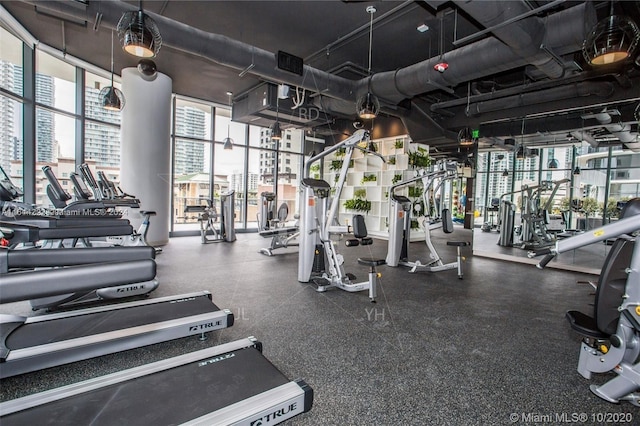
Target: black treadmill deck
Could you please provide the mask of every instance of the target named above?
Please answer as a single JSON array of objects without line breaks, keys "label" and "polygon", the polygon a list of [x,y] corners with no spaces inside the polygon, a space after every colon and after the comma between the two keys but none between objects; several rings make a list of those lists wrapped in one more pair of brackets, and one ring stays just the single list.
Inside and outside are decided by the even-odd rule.
[{"label": "black treadmill deck", "polygon": [[[22,398],[30,401],[21,404],[19,409],[7,408],[8,414],[2,415],[2,407],[20,400],[0,404],[0,423],[4,426],[32,424],[117,425],[172,425],[185,423],[233,405],[246,403],[247,399],[261,395],[278,387],[292,383],[253,345],[221,353],[214,353],[216,347],[201,351],[205,356],[188,358],[188,362],[163,367],[163,362],[172,362],[172,359],[140,367],[129,371],[144,369],[142,373],[132,373],[132,377],[127,378],[127,371],[81,383],[73,386],[79,388],[87,388],[78,392],[75,388],[68,393],[64,388]],[[274,412],[284,420],[288,414],[294,415],[310,409],[314,393],[305,383],[299,382],[301,402],[288,403],[286,398],[274,401]],[[250,416],[255,414],[248,404]],[[52,392],[63,396],[50,397]],[[286,408],[278,408],[283,404]],[[268,424],[276,424],[270,420]]]},{"label": "black treadmill deck", "polygon": [[[133,308],[124,308],[118,309],[118,305],[109,305],[112,309],[101,312],[93,312],[86,315],[71,316],[50,321],[32,322],[17,329],[9,335],[6,341],[6,346],[13,350],[88,336],[164,321],[211,312],[220,310],[207,296],[197,296],[182,300],[162,303],[161,309],[158,308],[158,304],[137,305]],[[90,322],[86,319],[90,317]]]}]

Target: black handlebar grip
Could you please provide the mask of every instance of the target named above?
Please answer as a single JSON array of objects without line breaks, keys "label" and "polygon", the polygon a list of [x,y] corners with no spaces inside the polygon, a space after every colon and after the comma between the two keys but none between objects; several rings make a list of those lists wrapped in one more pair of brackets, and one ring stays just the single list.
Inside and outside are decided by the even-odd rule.
[{"label": "black handlebar grip", "polygon": [[550,261],[554,259],[555,255],[556,254],[548,254],[535,266],[539,269],[543,269]]}]

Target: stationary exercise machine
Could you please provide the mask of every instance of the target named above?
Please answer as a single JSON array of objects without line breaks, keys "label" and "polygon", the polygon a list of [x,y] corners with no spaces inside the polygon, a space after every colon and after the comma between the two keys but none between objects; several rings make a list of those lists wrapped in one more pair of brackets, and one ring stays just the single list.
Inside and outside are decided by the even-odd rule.
[{"label": "stationary exercise machine", "polygon": [[[212,303],[211,293],[206,292],[193,293],[143,300],[28,317],[14,315],[0,314],[0,378],[7,377],[138,347],[198,334],[203,339],[207,332],[232,326],[234,318],[230,310],[222,310]],[[90,291],[105,287],[118,280],[128,280],[141,281],[155,275],[157,264],[151,259],[133,261],[101,263],[43,270],[28,271],[4,275],[0,281],[0,304],[9,303],[66,294]],[[69,250],[67,255],[74,256],[75,250]]]},{"label": "stationary exercise machine", "polygon": [[[389,219],[389,234],[386,264],[393,267],[400,265],[410,267],[410,274],[419,271],[438,272],[457,268],[459,278],[463,279],[461,248],[470,244],[465,241],[447,241],[447,245],[456,246],[457,252],[456,261],[445,264],[438,254],[431,240],[431,227],[429,222],[430,202],[429,190],[433,187],[434,192],[438,191],[442,184],[457,177],[457,167],[455,163],[445,162],[437,165],[437,170],[430,172],[420,171],[417,176],[397,183],[390,188]],[[419,260],[409,261],[408,249],[410,240],[412,203],[409,198],[398,193],[399,189],[418,181],[422,181],[423,187],[423,202],[427,216],[424,220],[423,226],[425,234],[425,242],[429,250],[429,261],[423,265]],[[442,230],[447,234],[452,233],[454,229],[450,209],[442,209]]]},{"label": "stationary exercise machine", "polygon": [[262,355],[262,344],[253,337],[249,337],[141,366],[1,403],[0,408],[0,422],[4,426],[32,424],[84,424],[157,425],[274,425],[312,409],[314,390],[302,380],[290,380]]},{"label": "stationary exercise machine", "polygon": [[[37,228],[27,234],[21,234],[21,238],[13,238],[12,246],[23,244],[38,245],[43,248],[60,248],[65,246],[65,240],[70,240],[72,246],[82,245],[88,247],[92,245],[91,238],[121,237],[134,245],[146,245],[144,244],[134,244],[136,233],[131,226],[129,221],[114,214],[105,216],[92,214],[82,215],[82,210],[68,211],[63,211],[58,215],[49,215],[50,211],[17,200],[23,195],[21,190],[13,184],[0,166],[0,220],[8,222],[5,226],[16,224],[28,225]],[[144,241],[144,236],[148,227],[148,217],[155,212],[144,212],[147,216],[137,235]],[[102,202],[88,202],[88,208],[102,210],[107,208]],[[58,182],[61,192],[65,192]]]},{"label": "stationary exercise machine", "polygon": [[[363,141],[368,142],[369,132],[360,128],[351,136],[308,160],[301,184],[301,206],[298,272],[298,281],[303,283],[312,282],[316,285],[317,291],[322,292],[335,287],[349,292],[368,291],[370,300],[375,302],[376,292],[376,281],[369,280],[361,283],[354,283],[355,276],[345,273],[343,266],[344,258],[338,253],[336,245],[330,236],[338,234],[347,234],[351,232],[350,226],[336,224],[341,193],[345,182],[349,164],[355,149],[382,157],[360,146]],[[331,195],[331,186],[324,180],[310,178],[310,167],[315,162],[342,148],[346,151],[343,159],[343,163],[335,189],[335,193]],[[385,260],[370,258],[370,264],[383,264]],[[366,231],[362,230],[358,235],[366,235]],[[363,217],[359,224],[364,226]]]},{"label": "stationary exercise machine", "polygon": [[598,281],[592,316],[578,311],[569,311],[566,315],[572,329],[583,337],[578,364],[578,372],[587,379],[591,378],[592,373],[614,373],[618,375],[601,385],[591,385],[590,389],[594,394],[611,403],[618,403],[625,400],[640,407],[640,247],[637,243],[637,235],[640,230],[640,197],[628,202],[621,214],[621,219],[604,226],[564,239],[557,241],[553,247],[541,248],[529,253],[530,258],[537,255],[546,255],[537,266],[542,269],[558,254],[591,244],[616,238],[606,258]]},{"label": "stationary exercise machine", "polygon": [[[233,242],[236,240],[235,229],[235,213],[234,209],[235,203],[235,190],[230,190],[220,194],[220,214],[219,214],[214,200],[205,199],[206,204],[192,205],[186,205],[184,209],[184,214],[197,214],[197,219],[200,224],[201,243],[204,244],[215,242]],[[220,225],[219,230],[215,225],[220,219]]]},{"label": "stationary exercise machine", "polygon": [[[60,249],[40,250],[18,250],[6,248],[0,250],[0,279],[5,279],[37,269],[54,268],[102,263],[154,259],[156,254],[152,247],[111,247],[107,248]],[[149,275],[143,276],[137,276],[121,274],[105,277],[107,284],[103,287],[89,290],[70,293],[57,293],[53,296],[31,299],[30,303],[33,310],[47,309],[52,310],[72,306],[100,301],[112,301],[118,299],[146,296],[157,288],[159,284],[155,277],[149,270]],[[9,227],[0,227],[0,235],[9,245],[14,238],[22,239],[24,234],[29,232],[28,226],[9,223]]]},{"label": "stationary exercise machine", "polygon": [[[547,229],[550,222],[549,211],[553,204],[554,197],[560,186],[571,181],[567,179],[562,179],[557,181],[541,181],[539,185],[524,185],[520,190],[508,192],[502,195],[499,215],[500,221],[499,225],[500,231],[498,245],[509,247],[513,246],[528,250],[553,244],[557,238]],[[503,198],[513,194],[522,194],[521,207],[521,226],[515,227],[515,204]],[[540,204],[542,194],[549,191],[548,199],[544,205]]]},{"label": "stationary exercise machine", "polygon": [[270,247],[260,249],[259,253],[272,256],[274,250],[291,246],[297,246],[297,243],[292,243],[299,237],[299,229],[298,225],[290,226],[286,223],[289,211],[287,203],[282,203],[276,213],[275,206],[276,195],[272,192],[261,192],[261,198],[260,211],[257,218],[258,221],[259,235],[264,238],[271,238],[271,242]]}]

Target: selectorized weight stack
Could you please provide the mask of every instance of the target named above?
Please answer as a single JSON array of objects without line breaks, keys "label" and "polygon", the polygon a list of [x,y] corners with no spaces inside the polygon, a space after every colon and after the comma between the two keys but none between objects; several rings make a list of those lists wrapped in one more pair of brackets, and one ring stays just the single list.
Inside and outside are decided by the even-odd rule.
[{"label": "selectorized weight stack", "polygon": [[[349,226],[336,224],[340,197],[345,182],[349,164],[355,149],[382,157],[357,145],[364,140],[368,140],[370,134],[362,128],[344,141],[309,159],[305,168],[305,177],[302,181],[302,190],[300,226],[300,234],[298,270],[298,281],[305,283],[312,281],[317,287],[317,291],[322,292],[334,287],[350,292],[369,290],[370,301],[376,301],[376,280],[371,278],[365,282],[357,283],[351,281],[356,278],[351,274],[345,273],[343,266],[344,258],[337,250],[336,245],[331,239],[331,234],[347,234],[351,232]],[[309,178],[310,165],[341,148],[347,149],[335,189],[335,193],[331,195],[331,186],[325,180]],[[384,263],[384,259],[368,259],[359,262],[373,268]],[[357,233],[356,238],[366,237],[364,222],[359,220],[361,230]]]}]

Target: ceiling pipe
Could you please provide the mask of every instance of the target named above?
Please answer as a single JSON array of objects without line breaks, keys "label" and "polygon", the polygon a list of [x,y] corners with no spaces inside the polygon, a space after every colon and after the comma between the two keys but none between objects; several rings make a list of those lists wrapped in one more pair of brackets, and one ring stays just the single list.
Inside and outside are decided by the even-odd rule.
[{"label": "ceiling pipe", "polygon": [[[549,58],[548,50],[552,50],[557,55],[569,54],[580,50],[584,39],[596,21],[596,16],[591,2],[586,2],[544,18],[544,31],[541,39],[547,50],[541,50],[537,45],[534,56],[523,58],[497,38],[490,37],[448,52],[441,56],[436,56],[398,70],[377,73],[372,76],[371,91],[379,97],[396,102],[419,95],[450,87],[523,66],[548,62]],[[445,60],[450,66],[444,73],[435,72],[433,68],[436,63]],[[358,94],[367,90],[366,82],[359,81]],[[512,2],[480,2],[484,5],[496,3],[504,7]],[[514,23],[504,29],[508,30],[518,23]],[[562,28],[561,32],[556,27]]]},{"label": "ceiling pipe", "polygon": [[[518,56],[523,59],[536,58],[530,62],[549,78],[560,78],[564,73],[563,64],[557,62],[553,55],[541,48],[544,44],[545,26],[544,19],[534,16],[527,17],[518,21],[517,18],[531,12],[531,8],[523,1],[494,2],[476,1],[455,1],[454,3],[486,28],[494,27],[491,33],[498,39],[504,43]],[[516,20],[511,25],[496,27],[501,23],[510,20]]]},{"label": "ceiling pipe", "polygon": [[[368,77],[355,82],[305,65],[303,75],[299,76],[278,69],[274,53],[216,34],[209,33],[151,12],[146,12],[156,21],[162,33],[163,46],[191,54],[240,71],[246,70],[249,65],[255,65],[249,72],[266,80],[294,85],[333,98],[354,104],[357,96],[368,89]],[[549,53],[542,52],[536,47],[534,55],[526,59],[515,53],[512,49],[496,38],[487,38],[444,54],[443,59],[451,65],[445,73],[435,72],[432,66],[442,58],[438,56],[395,71],[377,73],[372,76],[370,90],[379,97],[393,104],[420,94],[451,88],[465,82],[519,67],[546,61]],[[592,3],[587,2],[549,16],[543,20],[545,30],[534,39],[540,40],[557,54],[571,53],[580,49],[587,32],[596,23]],[[136,6],[117,0],[90,2],[82,9],[74,6],[72,2],[59,0],[47,2],[22,0],[26,3],[49,9],[82,19],[93,16],[99,11],[103,15],[102,25],[113,29],[124,12],[138,10]],[[511,2],[480,2],[484,5],[495,4],[496,10]],[[349,115],[356,113],[354,108]],[[554,29],[561,26],[562,31]],[[517,24],[511,24],[506,30]]]},{"label": "ceiling pipe", "polygon": [[632,133],[630,124],[620,122],[616,123],[612,123],[612,116],[606,111],[601,111],[601,112],[594,114],[594,118],[609,132],[634,152],[640,152],[640,144],[638,141],[638,133]]},{"label": "ceiling pipe", "polygon": [[[152,17],[158,26],[162,35],[163,47],[176,50],[214,62],[241,72],[250,65],[254,65],[249,72],[254,75],[270,81],[292,85],[339,99],[355,99],[355,82],[306,65],[305,64],[302,77],[278,69],[275,53],[217,34],[207,32],[146,10],[144,12]],[[82,11],[73,6],[73,2],[61,0],[43,2],[31,0],[21,0],[25,3],[44,8],[66,15],[84,19],[88,16],[93,16],[98,12],[103,13],[102,26],[114,29],[121,16],[126,12],[138,10],[138,7],[118,0],[106,0],[95,2],[89,2]]]},{"label": "ceiling pipe", "polygon": [[466,111],[466,116],[476,116],[487,112],[503,110],[556,101],[565,99],[592,96],[593,95],[605,98],[610,97],[615,91],[614,83],[606,82],[580,82],[553,88],[541,91],[525,93],[482,102],[470,103]]}]

